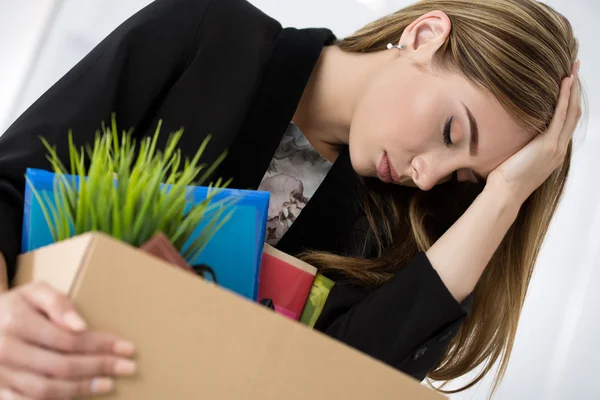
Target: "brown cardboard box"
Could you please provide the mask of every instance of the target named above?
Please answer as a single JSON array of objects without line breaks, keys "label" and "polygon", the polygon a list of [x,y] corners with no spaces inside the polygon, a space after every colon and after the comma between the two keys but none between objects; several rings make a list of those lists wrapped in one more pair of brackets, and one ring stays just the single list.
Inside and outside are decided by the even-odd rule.
[{"label": "brown cardboard box", "polygon": [[277,400],[306,399],[411,399],[438,400],[444,397],[409,377],[371,358],[302,325],[277,314],[132,247],[100,234],[86,234],[21,256],[15,284],[20,285],[35,280],[43,280],[70,296],[91,327],[115,333],[134,341],[138,349],[139,374],[134,378],[118,381],[117,392],[108,399],[136,400],[235,399]]}]

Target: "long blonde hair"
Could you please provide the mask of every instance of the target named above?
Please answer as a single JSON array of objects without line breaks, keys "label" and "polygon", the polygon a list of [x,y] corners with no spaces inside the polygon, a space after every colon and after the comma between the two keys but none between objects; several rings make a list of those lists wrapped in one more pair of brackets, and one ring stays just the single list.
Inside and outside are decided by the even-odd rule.
[{"label": "long blonde hair", "polygon": [[[439,9],[447,14],[452,24],[450,36],[433,57],[433,66],[441,70],[461,73],[471,81],[492,93],[517,120],[530,131],[540,133],[549,125],[556,106],[561,80],[570,74],[571,65],[577,60],[578,45],[569,22],[552,8],[532,0],[424,0],[370,24],[351,36],[338,41],[338,47],[347,52],[372,52],[384,50],[388,43],[397,43],[406,27],[422,15]],[[534,266],[543,240],[564,189],[570,165],[571,149],[570,144],[565,162],[523,205],[517,218],[490,262],[475,289],[472,312],[465,321],[440,362],[427,376],[433,381],[450,381],[482,365],[482,371],[468,384],[456,390],[440,391],[454,393],[467,389],[479,381],[499,362],[499,367],[492,390],[493,395],[504,374],[509,360],[521,311]],[[453,182],[437,186],[429,192],[420,192],[412,188],[393,187],[365,179],[365,195],[364,208],[371,226],[370,237],[378,244],[376,257],[350,257],[321,253],[307,253],[304,258],[323,269],[341,272],[353,283],[365,286],[376,286],[389,279],[419,251],[426,251],[463,213],[481,190],[481,186]]]}]

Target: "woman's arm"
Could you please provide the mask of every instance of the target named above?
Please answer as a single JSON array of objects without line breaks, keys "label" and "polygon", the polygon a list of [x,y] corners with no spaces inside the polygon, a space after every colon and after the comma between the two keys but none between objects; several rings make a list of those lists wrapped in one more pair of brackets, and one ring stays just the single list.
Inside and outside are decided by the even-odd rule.
[{"label": "woman's arm", "polygon": [[427,251],[426,255],[448,289],[457,300],[461,301],[471,293],[488,263],[515,219],[522,204],[550,175],[563,162],[569,142],[574,132],[581,114],[579,85],[577,79],[577,72],[575,67],[572,77],[565,79],[562,84],[560,96],[554,118],[547,131],[539,135],[520,151],[510,158],[489,175],[485,189],[458,221]]},{"label": "woman's arm", "polygon": [[462,302],[474,289],[479,279],[505,235],[517,216],[521,203],[510,196],[507,190],[500,185],[487,185],[483,191],[460,218],[426,253],[429,260],[450,292],[457,301]]}]

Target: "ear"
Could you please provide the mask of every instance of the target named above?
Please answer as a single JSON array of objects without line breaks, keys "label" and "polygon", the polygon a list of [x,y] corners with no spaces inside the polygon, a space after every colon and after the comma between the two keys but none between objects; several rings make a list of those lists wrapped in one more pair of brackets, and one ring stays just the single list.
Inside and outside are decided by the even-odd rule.
[{"label": "ear", "polygon": [[433,11],[423,15],[409,25],[403,33],[399,43],[407,46],[407,50],[409,50],[414,58],[425,63],[430,61],[435,52],[444,44],[450,33],[451,29],[451,22],[448,16],[442,11]]}]

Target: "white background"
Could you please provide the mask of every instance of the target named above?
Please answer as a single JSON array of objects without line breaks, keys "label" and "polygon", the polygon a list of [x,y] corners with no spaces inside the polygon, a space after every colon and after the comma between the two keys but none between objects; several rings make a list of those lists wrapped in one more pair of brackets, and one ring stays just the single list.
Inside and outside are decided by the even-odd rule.
[{"label": "white background", "polygon": [[[595,29],[600,12],[600,3],[592,0],[555,0],[547,2],[569,18],[581,43],[581,74],[589,99],[587,130],[579,132],[572,176],[564,199],[547,238],[531,285],[510,366],[496,397],[504,400],[533,399],[600,399],[599,373],[600,301],[600,183],[600,134],[600,47]],[[0,132],[4,131],[12,121],[107,34],[132,13],[150,2],[146,0],[0,0]],[[371,20],[408,4],[407,0],[256,0],[251,1],[286,26],[304,27],[321,26],[330,28],[340,37],[350,33]],[[491,381],[487,378],[480,386],[456,396],[452,399],[487,399]]]}]

